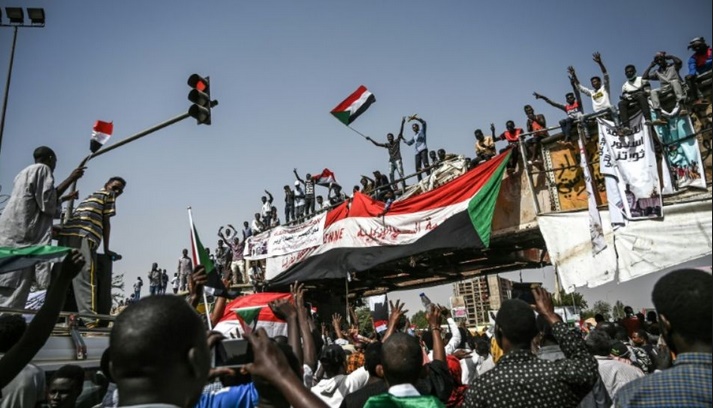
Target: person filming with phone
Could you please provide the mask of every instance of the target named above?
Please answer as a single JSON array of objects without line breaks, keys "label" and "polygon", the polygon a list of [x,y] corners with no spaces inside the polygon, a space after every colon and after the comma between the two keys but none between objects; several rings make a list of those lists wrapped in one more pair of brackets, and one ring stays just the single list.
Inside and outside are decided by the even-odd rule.
[{"label": "person filming with phone", "polygon": [[465,395],[464,407],[521,407],[528,406],[575,407],[592,388],[598,377],[598,368],[596,360],[588,351],[582,338],[570,331],[558,315],[554,313],[554,308],[550,294],[540,286],[532,289],[535,310],[546,319],[566,358],[555,361],[547,361],[540,359],[530,351],[533,338],[538,334],[535,315],[531,305],[520,299],[506,300],[496,315],[494,334],[497,343],[504,353],[495,367],[476,378]]}]

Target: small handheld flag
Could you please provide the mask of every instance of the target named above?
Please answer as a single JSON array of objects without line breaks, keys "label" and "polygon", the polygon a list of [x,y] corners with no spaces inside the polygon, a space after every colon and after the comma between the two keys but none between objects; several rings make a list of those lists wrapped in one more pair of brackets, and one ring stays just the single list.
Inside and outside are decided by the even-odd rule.
[{"label": "small handheld flag", "polygon": [[386,294],[369,297],[368,299],[369,307],[374,324],[374,328],[379,334],[387,330],[389,314],[388,305],[388,299]]},{"label": "small handheld flag", "polygon": [[97,120],[94,125],[92,134],[90,142],[90,150],[93,154],[100,149],[108,140],[111,136],[113,132],[113,122],[106,122]]},{"label": "small handheld flag", "polygon": [[368,109],[370,105],[376,101],[375,96],[362,85],[354,92],[332,110],[331,114],[344,124],[348,126],[357,118]]},{"label": "small handheld flag", "polygon": [[203,265],[206,271],[207,279],[205,286],[210,291],[212,295],[221,296],[227,294],[227,289],[223,283],[215,266],[204,247],[199,237],[193,221],[191,207],[188,208],[191,238],[191,249],[194,266]]},{"label": "small handheld flag", "polygon": [[336,177],[332,171],[327,168],[325,168],[320,174],[313,176],[316,184],[322,186],[328,187],[334,185],[339,185],[338,180],[337,182]]}]

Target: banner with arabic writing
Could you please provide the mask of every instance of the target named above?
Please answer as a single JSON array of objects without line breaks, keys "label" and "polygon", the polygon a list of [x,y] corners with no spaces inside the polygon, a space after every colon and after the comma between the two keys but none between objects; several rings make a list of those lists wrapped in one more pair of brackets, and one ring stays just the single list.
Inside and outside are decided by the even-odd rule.
[{"label": "banner with arabic writing", "polygon": [[[588,208],[588,196],[585,184],[585,178],[583,169],[581,165],[581,156],[578,148],[564,144],[555,144],[548,149],[550,159],[553,179],[556,190],[560,210],[564,211]],[[607,203],[607,198],[604,178],[599,171],[599,147],[595,139],[586,143],[586,154],[590,161],[595,189],[594,193],[597,204]]]},{"label": "banner with arabic writing", "polygon": [[620,135],[614,122],[599,118],[600,168],[601,173],[616,180],[615,191],[610,191],[611,182],[607,187],[607,195],[610,201],[613,201],[628,220],[658,218],[663,216],[662,196],[652,137],[649,127],[644,125],[643,116],[640,112],[629,120],[632,134],[626,136]]},{"label": "banner with arabic writing", "polygon": [[324,226],[327,212],[323,212],[301,223],[294,226],[280,226],[272,229],[264,233],[253,236],[247,239],[244,251],[244,255],[245,259],[250,260],[262,259],[275,256],[281,256],[301,251],[301,250],[319,245],[323,243]]}]

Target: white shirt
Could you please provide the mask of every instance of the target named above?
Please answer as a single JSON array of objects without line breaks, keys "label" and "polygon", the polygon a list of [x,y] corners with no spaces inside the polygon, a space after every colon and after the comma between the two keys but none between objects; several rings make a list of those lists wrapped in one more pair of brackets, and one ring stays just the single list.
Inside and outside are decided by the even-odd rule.
[{"label": "white shirt", "polygon": [[599,372],[605,387],[610,396],[614,396],[620,388],[630,382],[639,378],[644,377],[644,373],[639,369],[634,366],[626,364],[608,357],[602,356],[595,356],[599,367]]},{"label": "white shirt", "polygon": [[644,88],[648,84],[648,80],[645,80],[640,76],[634,78],[634,80],[627,80],[622,86],[622,94],[629,93],[633,93]]},{"label": "white shirt", "polygon": [[368,372],[362,367],[347,375],[338,375],[329,379],[323,379],[311,388],[311,392],[317,396],[330,407],[338,408],[340,406],[344,396],[361,388],[366,384],[369,378]]},{"label": "white shirt", "polygon": [[609,79],[608,74],[603,74],[602,86],[597,90],[590,89],[578,84],[578,88],[582,93],[591,97],[592,98],[593,112],[599,112],[612,107],[610,100],[609,93]]},{"label": "white shirt", "polygon": [[270,201],[266,201],[266,202],[262,204],[261,211],[261,216],[266,219],[271,212],[271,203]]},{"label": "white shirt", "polygon": [[32,407],[36,406],[37,402],[44,400],[45,396],[45,374],[43,370],[32,364],[28,364],[3,389],[2,387],[2,397],[0,400],[0,408],[27,407]]},{"label": "white shirt", "polygon": [[[447,319],[447,323],[452,336],[448,343],[444,346],[446,355],[453,354],[456,349],[461,342],[461,336],[458,326],[455,322],[453,318],[450,317]],[[431,350],[428,355],[430,361],[433,361],[433,351]]]},{"label": "white shirt", "polygon": [[420,396],[420,394],[417,390],[412,384],[408,383],[409,384],[400,384],[392,386],[388,389],[388,393],[394,396],[399,397],[411,397]]}]

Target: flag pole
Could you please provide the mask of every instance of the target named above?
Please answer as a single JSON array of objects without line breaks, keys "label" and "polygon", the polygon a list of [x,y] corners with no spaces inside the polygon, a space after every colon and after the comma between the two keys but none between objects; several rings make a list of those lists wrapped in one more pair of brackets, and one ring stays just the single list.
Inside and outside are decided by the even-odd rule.
[{"label": "flag pole", "polygon": [[348,325],[351,326],[351,315],[349,311],[349,290],[350,272],[347,271],[347,276],[345,280],[345,285],[346,313],[346,320]]},{"label": "flag pole", "polygon": [[[195,245],[196,240],[194,236],[194,225],[192,215],[192,207],[188,206],[187,208],[191,233],[192,243],[191,241],[192,251],[194,254],[194,260],[195,266],[199,265],[200,258],[197,253]],[[206,317],[209,330],[213,330],[209,309],[207,297],[205,290],[205,288],[202,288],[202,294],[203,298]]]},{"label": "flag pole", "polygon": [[[91,153],[82,160],[78,167],[84,167],[88,161],[92,159],[138,139],[148,135],[190,117],[189,113],[183,113],[163,122],[128,137],[112,145],[105,148],[101,148],[95,152]],[[71,199],[67,206],[64,218],[61,222],[62,224],[71,217],[73,211],[74,199]],[[70,190],[70,195],[76,192],[77,180],[72,183]]]},{"label": "flag pole", "polygon": [[369,137],[365,135],[353,128],[348,125],[346,127],[358,134],[362,136],[362,137],[366,139]]},{"label": "flag pole", "polygon": [[212,331],[213,329],[211,318],[209,311],[208,304],[207,296],[205,290],[203,290],[203,298],[208,327],[209,331]]}]

